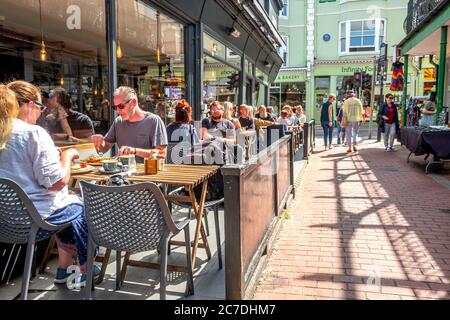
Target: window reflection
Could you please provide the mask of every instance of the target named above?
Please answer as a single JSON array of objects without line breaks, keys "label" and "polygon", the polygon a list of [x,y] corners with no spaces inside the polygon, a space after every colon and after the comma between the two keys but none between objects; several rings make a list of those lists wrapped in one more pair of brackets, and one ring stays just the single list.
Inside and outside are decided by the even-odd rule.
[{"label": "window reflection", "polygon": [[102,132],[106,130],[109,114],[109,109],[102,106],[101,102],[105,99],[108,92],[107,83],[105,15],[104,0],[79,1],[75,2],[71,1],[48,0],[44,1],[34,0],[1,0],[0,5],[1,22],[0,27],[0,81],[5,82],[15,79],[21,79],[31,82],[40,87],[45,96],[53,89],[60,86],[66,89],[72,100],[74,110],[88,114],[93,121],[95,131]]},{"label": "window reflection", "polygon": [[118,60],[118,86],[125,85],[135,88],[140,98],[140,105],[142,109],[158,114],[167,125],[174,120],[174,108],[178,100],[185,98],[184,61],[183,25],[164,15],[152,8],[142,1],[124,0],[118,5],[118,36],[120,40],[123,57]]},{"label": "window reflection", "polygon": [[204,61],[204,72],[203,95],[203,101],[202,112],[205,117],[208,110],[208,105],[213,101],[218,101],[222,102],[229,101],[236,105],[238,101],[239,80],[240,74],[239,70],[217,60],[212,57],[205,54]]}]

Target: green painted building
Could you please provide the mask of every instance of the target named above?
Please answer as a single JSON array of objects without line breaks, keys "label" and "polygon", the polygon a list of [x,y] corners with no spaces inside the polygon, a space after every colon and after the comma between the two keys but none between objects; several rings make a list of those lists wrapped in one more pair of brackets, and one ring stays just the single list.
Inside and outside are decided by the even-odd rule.
[{"label": "green painted building", "polygon": [[[279,29],[287,46],[280,51],[285,63],[271,89],[270,96],[270,103],[278,107],[285,104],[295,105],[300,104],[306,107],[307,119],[318,118],[318,107],[329,93],[334,93],[341,99],[347,90],[352,89],[357,92],[365,106],[370,106],[372,79],[374,72],[374,60],[379,56],[382,43],[387,43],[387,60],[383,88],[383,94],[390,92],[391,68],[393,62],[399,57],[395,46],[405,37],[404,24],[407,15],[408,1],[404,0],[292,0],[284,0],[285,7],[279,14]],[[412,95],[422,95],[424,91],[423,69],[409,68],[408,92]],[[382,82],[376,81],[374,103],[379,104]],[[363,81],[356,81],[354,75],[358,72],[366,72]],[[421,67],[435,68],[424,60]],[[393,92],[400,102],[402,91]],[[428,87],[433,87],[433,79],[428,79]]]}]

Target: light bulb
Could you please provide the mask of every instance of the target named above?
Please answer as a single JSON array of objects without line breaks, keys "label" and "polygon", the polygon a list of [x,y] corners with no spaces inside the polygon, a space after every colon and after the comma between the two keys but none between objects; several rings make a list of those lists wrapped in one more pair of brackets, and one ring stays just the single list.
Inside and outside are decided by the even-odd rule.
[{"label": "light bulb", "polygon": [[97,95],[97,89],[94,89],[93,94],[96,95]]},{"label": "light bulb", "polygon": [[61,76],[60,83],[61,86],[65,85],[64,84],[64,80],[63,76]]},{"label": "light bulb", "polygon": [[42,39],[40,53],[40,57],[41,61],[46,61],[47,59],[47,53],[45,48],[45,44],[43,40]]},{"label": "light bulb", "polygon": [[160,50],[158,46],[156,53],[157,59],[157,63],[160,63]]},{"label": "light bulb", "polygon": [[122,48],[121,50],[119,39],[117,42],[116,57],[119,59],[123,57],[123,55]]}]

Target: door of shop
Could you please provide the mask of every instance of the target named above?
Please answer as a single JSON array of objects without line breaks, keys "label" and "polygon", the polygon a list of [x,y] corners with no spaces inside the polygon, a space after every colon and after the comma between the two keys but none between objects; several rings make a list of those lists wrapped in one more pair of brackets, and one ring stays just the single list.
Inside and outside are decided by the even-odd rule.
[{"label": "door of shop", "polygon": [[320,108],[322,105],[327,99],[329,92],[328,94],[328,90],[316,90],[315,93],[315,103],[314,114],[314,118],[316,121],[316,123],[320,123]]}]

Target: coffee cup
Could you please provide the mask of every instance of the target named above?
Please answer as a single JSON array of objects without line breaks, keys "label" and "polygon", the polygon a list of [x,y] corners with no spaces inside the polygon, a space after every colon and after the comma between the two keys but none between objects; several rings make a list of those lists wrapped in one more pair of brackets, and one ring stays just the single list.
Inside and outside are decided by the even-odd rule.
[{"label": "coffee cup", "polygon": [[102,166],[105,172],[110,172],[117,171],[119,166],[118,161],[114,159],[109,159],[107,160],[103,160],[102,162]]}]

